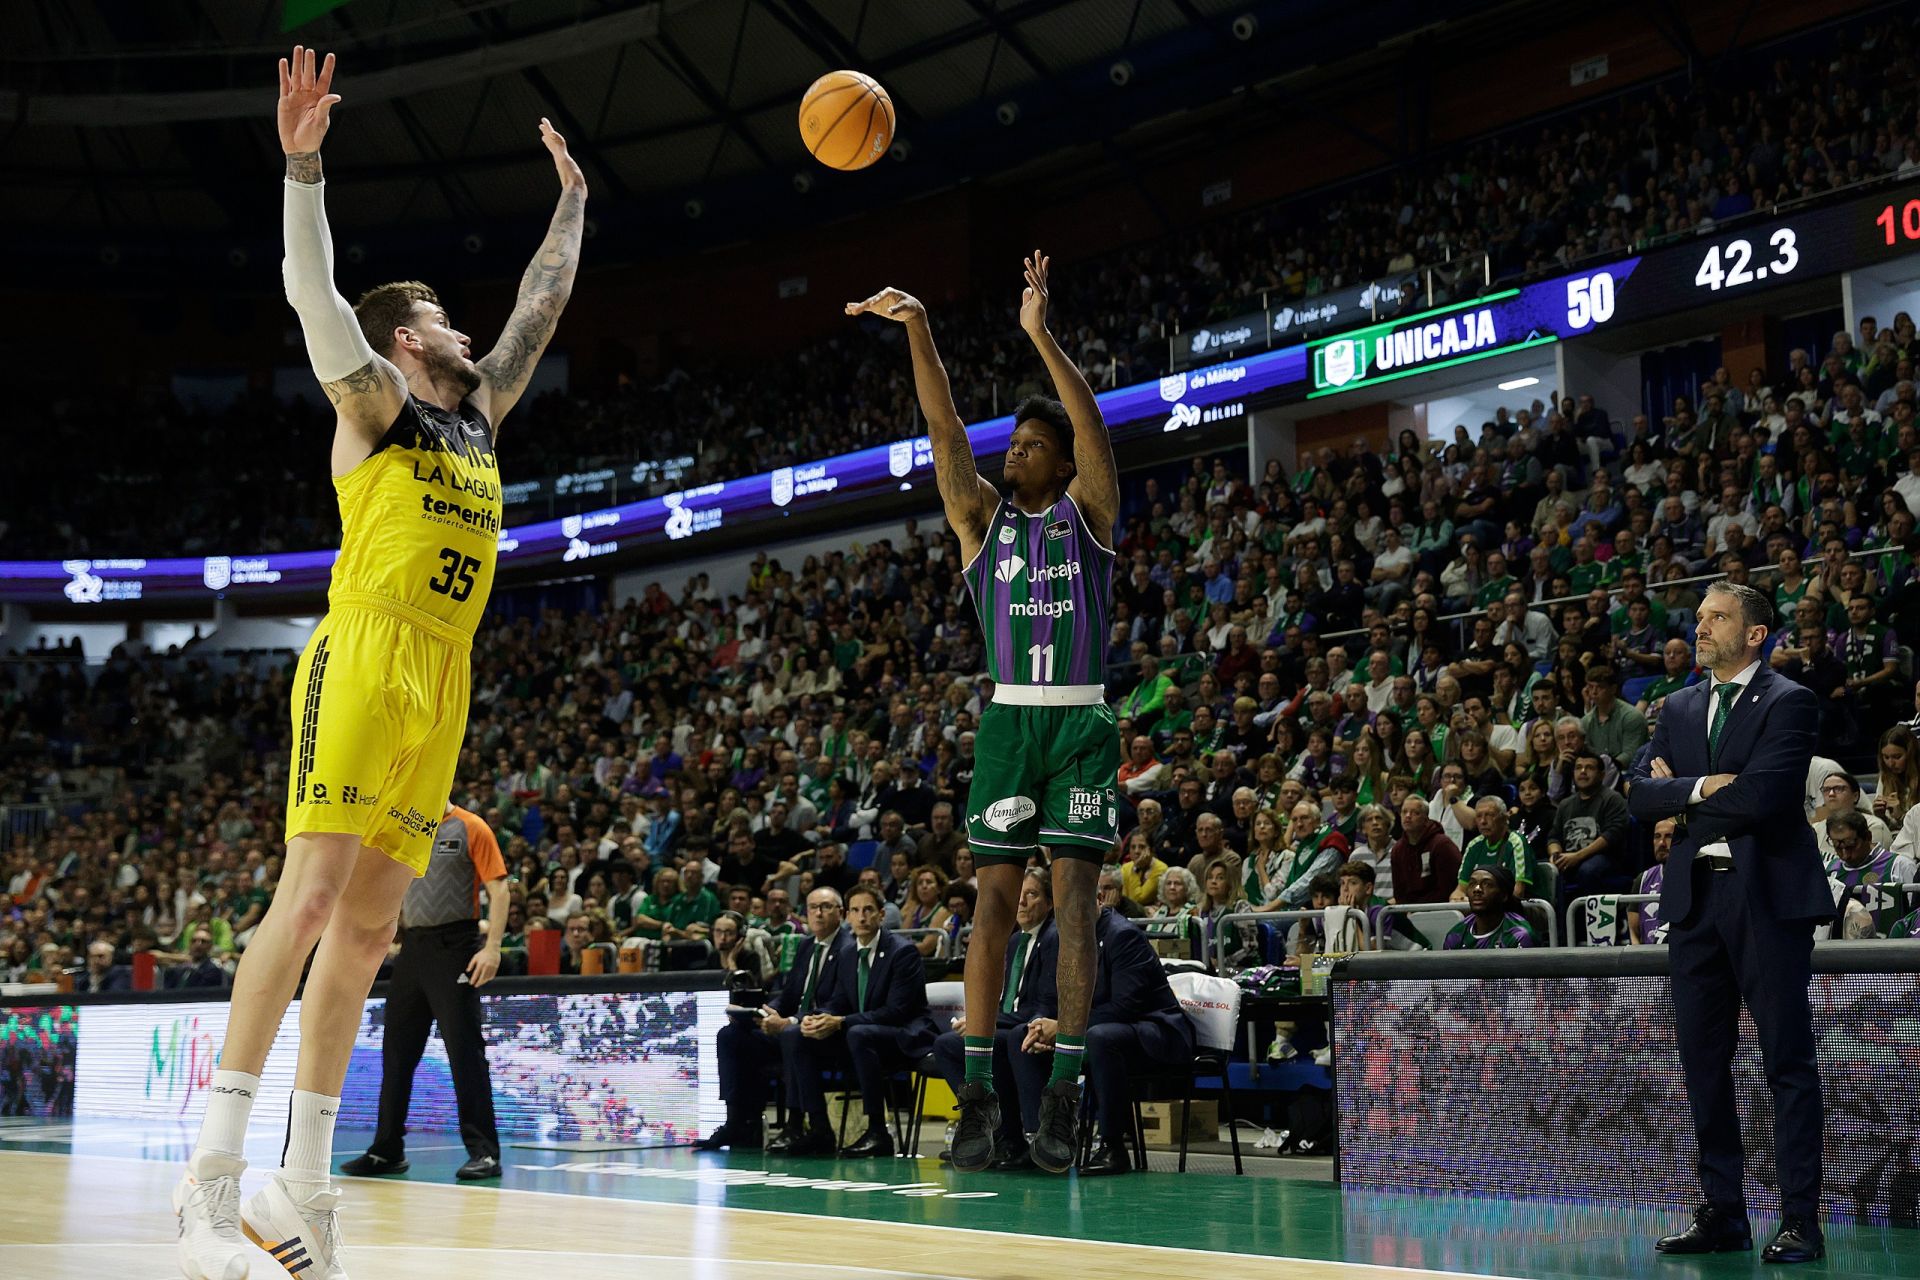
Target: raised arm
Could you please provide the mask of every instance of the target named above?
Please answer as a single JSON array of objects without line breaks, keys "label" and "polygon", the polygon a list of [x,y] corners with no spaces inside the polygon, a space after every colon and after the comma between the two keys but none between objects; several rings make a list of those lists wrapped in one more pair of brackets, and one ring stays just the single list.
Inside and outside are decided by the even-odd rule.
[{"label": "raised arm", "polygon": [[405,402],[406,383],[398,369],[372,351],[349,304],[334,285],[332,240],[325,213],[320,147],[329,126],[331,108],[342,99],[330,91],[336,58],[330,53],[316,69],[316,52],[296,45],[291,58],[279,61],[278,134],[287,158],[282,207],[286,255],[282,265],[286,295],[300,319],[312,367],[337,412],[333,471],[341,475],[364,458]]},{"label": "raised arm", "polygon": [[544,241],[522,276],[516,303],[496,347],[476,364],[485,381],[477,401],[497,434],[500,422],[523,394],[539,358],[553,336],[561,311],[569,298],[579,262],[587,188],[582,170],[569,154],[565,140],[543,116],[540,122],[541,139],[552,154],[561,183],[561,194]]},{"label": "raised arm", "polygon": [[1068,489],[1096,537],[1111,538],[1120,503],[1117,470],[1109,434],[1093,393],[1077,365],[1065,354],[1046,326],[1050,258],[1036,249],[1024,262],[1026,286],[1023,292],[1020,316],[1022,327],[1039,351],[1075,431],[1074,458],[1076,474]]},{"label": "raised arm", "polygon": [[999,500],[999,492],[979,474],[970,443],[951,394],[950,382],[934,343],[925,307],[917,298],[891,286],[863,301],[845,305],[849,317],[865,313],[902,323],[906,327],[919,402],[928,426],[938,487],[948,521],[959,537],[963,563],[970,563],[978,553]]}]

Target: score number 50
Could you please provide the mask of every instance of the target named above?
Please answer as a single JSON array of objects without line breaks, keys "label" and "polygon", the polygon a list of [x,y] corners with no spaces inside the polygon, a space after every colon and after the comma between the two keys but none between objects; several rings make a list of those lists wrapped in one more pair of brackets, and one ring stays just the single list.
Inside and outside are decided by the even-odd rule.
[{"label": "score number 50", "polygon": [[1791,273],[1800,262],[1795,233],[1791,228],[1782,227],[1773,232],[1767,241],[1777,255],[1771,262],[1753,266],[1754,247],[1746,238],[1729,241],[1723,250],[1717,245],[1709,247],[1695,278],[1694,285],[1714,291]]}]

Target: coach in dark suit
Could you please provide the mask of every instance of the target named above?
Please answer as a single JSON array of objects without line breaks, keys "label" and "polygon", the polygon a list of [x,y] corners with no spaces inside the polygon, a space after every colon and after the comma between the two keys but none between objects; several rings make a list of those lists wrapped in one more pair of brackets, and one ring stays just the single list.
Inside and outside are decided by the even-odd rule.
[{"label": "coach in dark suit", "polygon": [[[1192,1066],[1195,1046],[1193,1028],[1170,986],[1163,965],[1139,927],[1110,908],[1102,910],[1095,927],[1098,961],[1086,1042],[1085,1069],[1093,1094],[1101,1133],[1101,1144],[1079,1171],[1084,1176],[1126,1173],[1131,1169],[1123,1138],[1132,1128],[1131,1075]],[[1021,1096],[1039,1096],[1050,1074],[1050,1050],[1055,1032],[1056,997],[1050,990],[1028,1029],[1022,1052],[1014,1055],[1013,1070]]]},{"label": "coach in dark suit", "polygon": [[1703,1253],[1752,1249],[1744,1195],[1744,1156],[1731,1071],[1741,997],[1746,992],[1776,1109],[1776,1152],[1784,1222],[1762,1257],[1767,1262],[1803,1262],[1824,1256],[1819,1216],[1823,1107],[1808,993],[1813,928],[1835,913],[1812,828],[1803,820],[1802,797],[1815,746],[1818,706],[1808,689],[1774,674],[1759,657],[1775,615],[1770,599],[1750,587],[1722,583],[1710,588],[1698,610],[1697,657],[1713,678],[1669,695],[1652,742],[1633,769],[1629,808],[1644,823],[1673,818],[1681,823],[1664,876],[1660,914],[1670,922],[1669,958],[1679,1046],[1699,1148],[1699,1174],[1706,1200],[1688,1229],[1657,1241],[1662,1253]]},{"label": "coach in dark suit", "polygon": [[[716,1038],[720,1096],[727,1107],[727,1122],[696,1146],[703,1150],[760,1148],[768,1068],[777,1057],[788,1065],[783,1081],[789,1104],[789,1129],[767,1145],[774,1152],[806,1154],[807,1135],[801,1118],[805,1115],[796,1061],[801,1043],[801,1020],[822,1008],[837,982],[853,943],[843,925],[843,906],[839,893],[824,886],[809,893],[807,923],[810,936],[801,942],[779,993],[755,1016],[733,1013]],[[832,1137],[825,1134],[826,1152],[832,1149]]]},{"label": "coach in dark suit", "polygon": [[828,1123],[820,1068],[850,1063],[860,1086],[867,1122],[864,1134],[839,1152],[848,1158],[885,1158],[894,1155],[894,1144],[886,1126],[888,1084],[893,1073],[919,1062],[930,1051],[938,1033],[927,999],[924,962],[915,944],[882,927],[884,903],[878,890],[860,884],[847,895],[847,916],[853,933],[852,948],[838,967],[837,982],[824,1011],[802,1019],[801,1059],[812,1066],[799,1072],[803,1106],[814,1128],[826,1134]]},{"label": "coach in dark suit", "polygon": [[[1029,868],[1023,879],[1016,910],[1016,928],[1009,941],[1003,974],[1001,1006],[996,1016],[992,1054],[994,1089],[1001,1099],[1001,1124],[991,1168],[1005,1170],[1034,1168],[1025,1135],[1038,1129],[1039,1092],[1020,1089],[1010,1065],[1025,1041],[1027,1024],[1042,1011],[1045,1002],[1055,1000],[1055,974],[1058,952],[1058,935],[1052,919],[1051,880],[1047,872]],[[964,1036],[957,1028],[940,1035],[932,1049],[941,1074],[957,1094],[965,1080]],[[1004,1105],[1011,1098],[1018,1106]]]}]

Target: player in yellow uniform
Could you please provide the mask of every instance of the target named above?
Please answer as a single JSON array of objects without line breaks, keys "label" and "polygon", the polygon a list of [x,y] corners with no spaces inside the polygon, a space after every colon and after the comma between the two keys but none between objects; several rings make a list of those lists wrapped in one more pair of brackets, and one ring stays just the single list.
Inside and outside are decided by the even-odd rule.
[{"label": "player in yellow uniform", "polygon": [[[286,820],[287,854],[278,890],[236,973],[226,1034],[195,1151],[174,1196],[182,1271],[193,1280],[237,1280],[248,1275],[249,1237],[301,1280],[344,1280],[330,1171],[334,1115],[367,992],[392,939],[402,897],[425,865],[453,778],[468,711],[470,645],[492,586],[502,508],[495,445],[500,422],[523,392],[570,293],[581,245],[586,184],[563,139],[542,119],[540,134],[556,165],[562,191],[546,239],[523,277],[516,306],[494,351],[478,362],[432,290],[414,281],[381,286],[350,308],[334,287],[319,149],[330,120],[334,60],[297,47],[280,65],[279,134],[287,159],[284,202],[286,293],[302,323],[311,362],[338,414],[330,462],[344,530],[325,617],[300,660],[292,700],[294,739]],[[243,1206],[238,1198],[244,1134],[266,1058],[310,951],[288,1136],[279,1172]]]}]

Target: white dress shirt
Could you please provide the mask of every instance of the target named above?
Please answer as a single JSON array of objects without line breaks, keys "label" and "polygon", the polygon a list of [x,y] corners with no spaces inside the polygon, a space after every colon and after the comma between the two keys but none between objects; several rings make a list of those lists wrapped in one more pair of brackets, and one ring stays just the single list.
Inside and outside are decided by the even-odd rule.
[{"label": "white dress shirt", "polygon": [[[1755,660],[1728,682],[1716,682],[1710,683],[1706,729],[1709,744],[1711,749],[1713,723],[1721,696],[1716,692],[1725,683],[1736,685],[1743,694],[1757,674],[1760,667],[1760,660]],[[1731,856],[1730,845],[1722,839],[1701,847],[1695,856]],[[1689,805],[1702,803],[1705,776],[1697,780],[1689,799]],[[1733,713],[1731,706],[1737,706],[1739,698],[1736,694],[1728,713],[1730,721]]]}]

